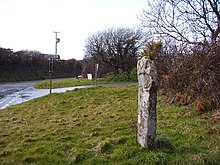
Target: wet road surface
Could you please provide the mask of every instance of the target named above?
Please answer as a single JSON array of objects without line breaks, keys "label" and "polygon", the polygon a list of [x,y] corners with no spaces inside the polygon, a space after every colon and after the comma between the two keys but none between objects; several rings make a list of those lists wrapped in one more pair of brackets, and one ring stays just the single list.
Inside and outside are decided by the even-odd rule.
[{"label": "wet road surface", "polygon": [[[13,105],[21,103],[36,98],[49,94],[49,89],[35,89],[34,86],[38,81],[31,81],[33,82],[28,82],[10,83],[0,83],[0,109],[3,109],[11,105]],[[76,88],[86,88],[90,86],[77,86],[79,87],[74,87],[62,88],[52,89],[52,93],[59,93],[64,92],[68,90],[72,90]]]}]

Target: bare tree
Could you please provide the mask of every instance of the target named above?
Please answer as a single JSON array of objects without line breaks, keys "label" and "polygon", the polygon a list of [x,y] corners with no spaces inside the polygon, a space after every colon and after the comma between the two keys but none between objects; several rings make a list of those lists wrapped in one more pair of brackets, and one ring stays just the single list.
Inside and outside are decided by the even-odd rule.
[{"label": "bare tree", "polygon": [[140,18],[143,26],[154,36],[161,37],[165,37],[172,38],[183,43],[192,44],[199,44],[201,45],[209,43],[210,45],[214,45],[219,42],[220,26],[220,0],[158,0],[152,1],[148,0],[149,8],[144,10]]},{"label": "bare tree", "polygon": [[130,71],[135,64],[136,66],[136,59],[138,52],[143,45],[142,41],[144,37],[143,33],[139,30],[135,30],[130,28],[125,28],[121,27],[123,28],[110,28],[110,29],[95,33],[87,39],[85,47],[85,57],[92,57],[97,61],[101,61],[105,63],[114,68],[116,75],[118,71],[120,69],[123,71]]}]

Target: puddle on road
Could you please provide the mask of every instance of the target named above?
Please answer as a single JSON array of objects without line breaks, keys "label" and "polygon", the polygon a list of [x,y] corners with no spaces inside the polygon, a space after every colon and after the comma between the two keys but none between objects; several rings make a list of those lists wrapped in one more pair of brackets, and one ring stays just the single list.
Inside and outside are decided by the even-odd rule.
[{"label": "puddle on road", "polygon": [[[3,109],[9,106],[18,104],[31,100],[35,98],[41,97],[49,94],[49,89],[37,89],[33,87],[29,87],[29,88],[24,89],[8,95],[5,96],[4,95],[2,99],[0,96],[0,109]],[[88,88],[93,86],[77,86],[75,87],[62,88],[52,89],[52,93],[61,93],[65,92],[69,90],[73,90],[77,88]]]}]

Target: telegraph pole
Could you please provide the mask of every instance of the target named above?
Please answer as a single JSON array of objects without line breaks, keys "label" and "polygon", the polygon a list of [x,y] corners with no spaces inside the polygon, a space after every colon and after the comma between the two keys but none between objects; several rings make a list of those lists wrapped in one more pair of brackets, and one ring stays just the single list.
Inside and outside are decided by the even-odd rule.
[{"label": "telegraph pole", "polygon": [[57,54],[57,43],[61,42],[60,41],[60,38],[57,38],[57,34],[61,32],[54,31],[56,32],[54,32],[55,34],[55,57]]},{"label": "telegraph pole", "polygon": [[[50,95],[52,92],[52,80],[53,66],[53,58],[52,56],[49,60],[49,69],[50,83]],[[55,34],[55,56],[54,56],[56,59],[57,55],[57,45],[60,41],[60,38],[57,38],[57,34],[61,32],[54,31],[56,32],[54,32]]]}]

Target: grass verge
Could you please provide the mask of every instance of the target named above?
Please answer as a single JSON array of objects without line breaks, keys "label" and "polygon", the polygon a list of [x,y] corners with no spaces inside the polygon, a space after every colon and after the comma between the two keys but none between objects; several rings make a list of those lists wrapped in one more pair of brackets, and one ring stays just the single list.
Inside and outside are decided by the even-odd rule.
[{"label": "grass verge", "polygon": [[[57,81],[53,81],[52,84],[52,88],[56,88],[69,87],[78,86],[91,85],[95,85],[95,81],[93,80],[84,79],[68,78],[70,79],[66,79]],[[48,89],[49,87],[50,82],[49,80],[45,80],[45,81],[38,82],[35,86],[35,88],[42,89]]]},{"label": "grass verge", "polygon": [[1,164],[87,164],[124,164],[218,164],[220,161],[220,139],[218,134],[209,132],[207,126],[213,130],[220,128],[219,123],[217,123],[199,118],[191,107],[180,107],[172,106],[163,103],[161,97],[158,98],[157,115],[158,115],[157,136],[157,149],[151,152],[141,149],[136,143],[137,107],[137,86],[131,86],[129,87],[112,87],[108,88],[102,87],[97,87],[86,89],[79,89],[62,93],[55,93],[4,109],[0,111],[0,160]]}]

